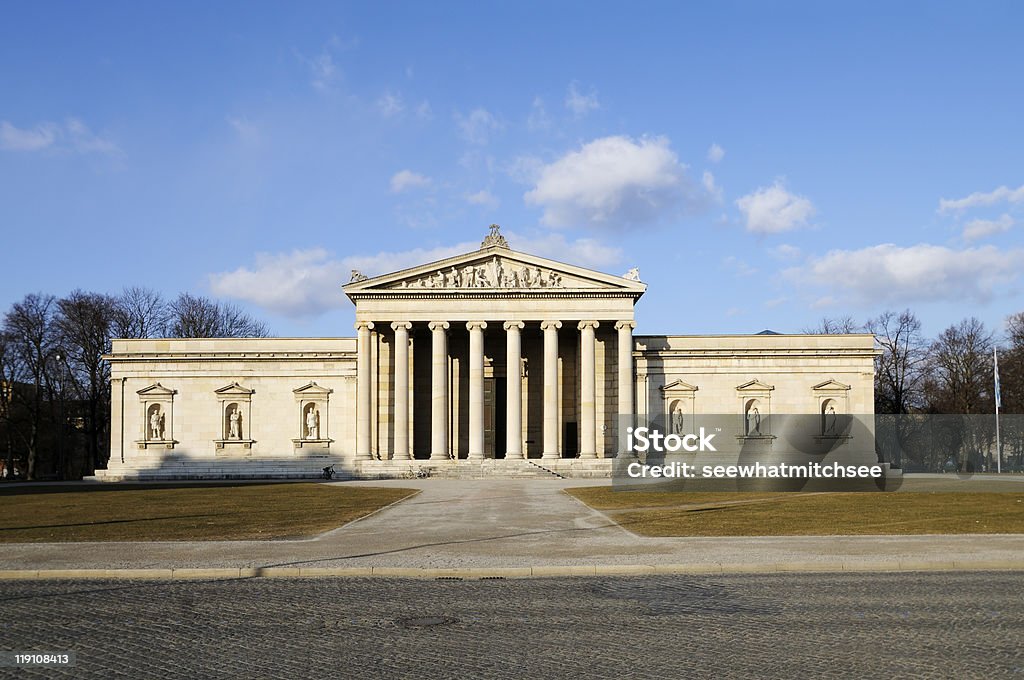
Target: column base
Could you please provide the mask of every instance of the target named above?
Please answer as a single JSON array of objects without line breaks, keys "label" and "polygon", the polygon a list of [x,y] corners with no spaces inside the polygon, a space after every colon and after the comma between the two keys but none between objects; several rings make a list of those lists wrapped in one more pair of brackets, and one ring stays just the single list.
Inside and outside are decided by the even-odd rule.
[{"label": "column base", "polygon": [[522,460],[526,457],[521,453],[512,453],[506,452],[504,459],[507,460]]},{"label": "column base", "polygon": [[584,459],[596,459],[597,455],[596,451],[594,452],[581,452],[577,458]]},{"label": "column base", "polygon": [[483,453],[478,453],[470,452],[467,457],[467,460],[479,461],[485,459]]},{"label": "column base", "polygon": [[557,459],[562,458],[558,452],[543,452],[541,458],[549,460],[552,459]]}]

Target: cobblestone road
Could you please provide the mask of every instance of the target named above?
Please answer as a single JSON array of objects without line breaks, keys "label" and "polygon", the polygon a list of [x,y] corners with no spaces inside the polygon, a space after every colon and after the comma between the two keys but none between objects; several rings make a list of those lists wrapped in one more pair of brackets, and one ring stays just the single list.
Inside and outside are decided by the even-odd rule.
[{"label": "cobblestone road", "polygon": [[262,579],[196,582],[4,582],[0,591],[0,650],[75,651],[78,666],[66,669],[0,669],[8,677],[240,677],[595,678],[766,677],[999,677],[1024,675],[1024,595],[1019,574],[1011,573],[888,574],[643,577],[462,581],[427,581],[368,579]]}]

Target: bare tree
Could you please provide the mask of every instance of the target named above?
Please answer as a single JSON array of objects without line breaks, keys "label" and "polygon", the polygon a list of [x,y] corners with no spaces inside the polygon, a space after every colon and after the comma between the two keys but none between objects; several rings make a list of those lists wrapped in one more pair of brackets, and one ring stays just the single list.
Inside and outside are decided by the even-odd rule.
[{"label": "bare tree", "polygon": [[927,344],[921,333],[921,323],[908,308],[900,313],[887,311],[865,323],[866,329],[875,336],[882,353],[876,360],[875,383],[875,407],[877,413],[906,414],[922,406],[922,387],[925,376],[924,370],[927,357]]},{"label": "bare tree", "polygon": [[852,318],[847,316],[834,318],[823,317],[816,327],[803,329],[802,333],[813,335],[825,335],[863,333],[863,327]]},{"label": "bare tree", "polygon": [[16,453],[15,438],[15,430],[18,426],[16,419],[17,402],[14,392],[24,381],[24,363],[19,361],[13,337],[4,330],[0,330],[0,430],[2,434],[5,451],[5,470],[8,480],[14,477]]},{"label": "bare tree", "polygon": [[45,418],[44,405],[52,405],[52,370],[51,363],[58,346],[58,335],[53,322],[55,299],[52,295],[30,294],[21,301],[14,304],[4,318],[3,329],[8,339],[8,351],[13,352],[12,360],[20,365],[20,372],[23,380],[28,383],[25,389],[17,389],[17,384],[12,385],[11,395],[27,412],[27,426],[16,431],[26,450],[26,473],[29,479],[35,479],[43,422]]},{"label": "bare tree", "polygon": [[988,412],[991,401],[989,397],[993,383],[991,354],[992,348],[992,335],[978,319],[972,317],[944,330],[932,344],[929,353],[930,376],[929,405],[932,412],[957,413],[966,414]]},{"label": "bare tree", "polygon": [[112,327],[112,338],[149,338],[165,336],[170,316],[168,305],[161,295],[157,292],[145,287],[126,287],[116,299]]},{"label": "bare tree", "polygon": [[212,338],[223,337],[236,338],[269,336],[269,330],[264,323],[256,320],[232,304],[222,304],[204,297],[183,293],[169,305],[171,314],[168,328],[170,337],[189,338]]},{"label": "bare tree", "polygon": [[[58,301],[58,313],[56,321],[73,384],[84,407],[84,426],[86,437],[86,467],[93,471],[104,462],[107,438],[105,436],[109,422],[110,372],[109,365],[102,357],[110,351],[111,332],[118,302],[110,296],[76,290],[67,297]],[[62,389],[62,403],[67,398]]]}]

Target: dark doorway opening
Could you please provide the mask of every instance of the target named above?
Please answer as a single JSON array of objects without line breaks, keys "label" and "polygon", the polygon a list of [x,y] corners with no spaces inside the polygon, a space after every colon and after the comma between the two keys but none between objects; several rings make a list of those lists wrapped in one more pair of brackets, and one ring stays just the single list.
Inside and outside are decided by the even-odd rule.
[{"label": "dark doorway opening", "polygon": [[497,459],[505,459],[507,451],[507,403],[506,378],[496,378],[494,381],[494,398],[493,402],[495,411],[494,416],[494,457]]},{"label": "dark doorway opening", "polygon": [[577,422],[573,421],[567,421],[564,426],[563,447],[562,458],[575,458],[578,454],[578,431]]}]

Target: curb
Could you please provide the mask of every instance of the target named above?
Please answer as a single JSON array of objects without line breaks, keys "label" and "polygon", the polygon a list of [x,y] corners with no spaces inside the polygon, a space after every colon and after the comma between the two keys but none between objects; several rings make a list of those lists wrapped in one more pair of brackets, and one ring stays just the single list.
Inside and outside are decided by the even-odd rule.
[{"label": "curb", "polygon": [[1024,571],[1024,559],[1017,560],[935,561],[912,560],[888,561],[752,563],[713,563],[642,565],[634,564],[475,568],[336,567],[258,567],[224,568],[85,569],[0,570],[0,580],[77,580],[100,579],[137,580],[213,580],[255,578],[402,578],[425,579],[505,579],[598,576],[700,575],[795,573],[982,571]]}]

